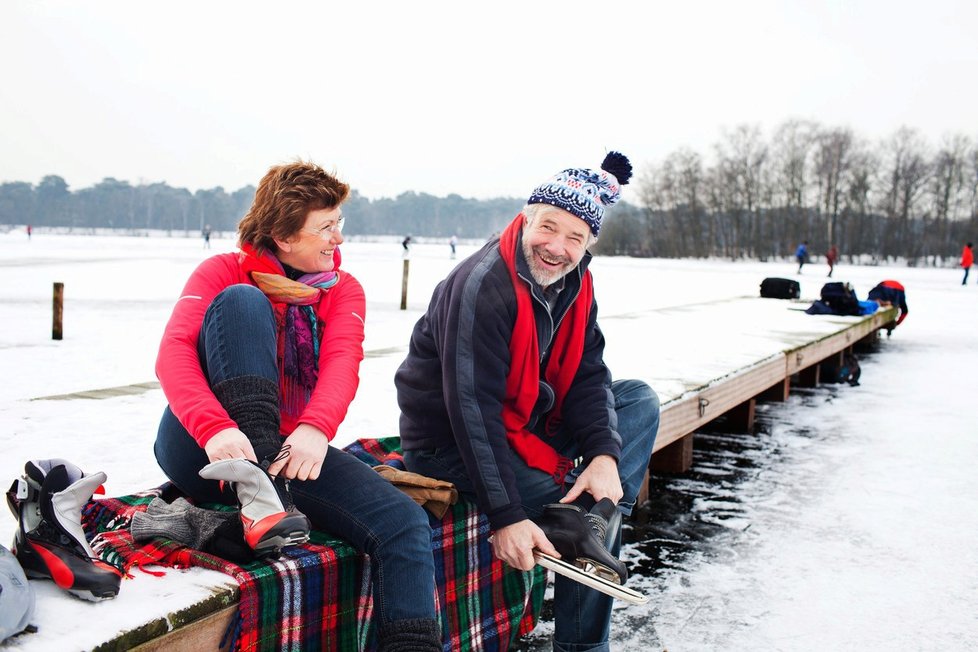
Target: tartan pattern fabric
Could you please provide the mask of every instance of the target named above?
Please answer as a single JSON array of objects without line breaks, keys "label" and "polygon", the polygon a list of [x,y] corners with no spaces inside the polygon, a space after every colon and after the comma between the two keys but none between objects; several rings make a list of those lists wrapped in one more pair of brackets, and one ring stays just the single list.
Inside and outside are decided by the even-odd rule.
[{"label": "tartan pattern fabric", "polygon": [[[161,488],[127,496],[92,500],[85,509],[83,524],[97,554],[127,572],[151,565],[185,568],[195,566],[230,574],[239,584],[238,615],[226,637],[229,648],[246,652],[271,650],[375,650],[376,640],[369,559],[341,540],[313,530],[309,543],[284,549],[280,559],[239,565],[162,538],[136,544],[127,528],[134,512],[146,509],[150,501],[163,493]],[[529,572],[515,571],[493,557],[488,539],[489,523],[471,502],[459,501],[440,521],[431,517],[436,581],[436,605],[440,614],[445,651],[468,650],[504,651],[536,626],[546,587],[546,573],[540,566]],[[361,440],[345,449],[369,465],[384,464],[404,469],[397,437]]]}]

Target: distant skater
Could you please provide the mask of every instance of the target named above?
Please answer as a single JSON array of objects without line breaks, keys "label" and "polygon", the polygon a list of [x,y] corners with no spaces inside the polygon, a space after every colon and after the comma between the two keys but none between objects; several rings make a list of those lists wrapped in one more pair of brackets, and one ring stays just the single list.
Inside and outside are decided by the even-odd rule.
[{"label": "distant skater", "polygon": [[827,277],[830,278],[832,277],[834,266],[838,258],[838,250],[835,244],[832,244],[826,254],[826,261],[828,265],[829,270],[828,271]]},{"label": "distant skater", "polygon": [[450,257],[454,260],[456,256],[456,249],[458,241],[457,236],[453,235],[450,240],[450,247],[451,253]]},{"label": "distant skater", "polygon": [[204,249],[210,249],[211,226],[208,223],[202,230],[202,235],[204,243]]},{"label": "distant skater", "polygon": [[960,266],[964,269],[964,277],[963,275],[962,285],[966,285],[971,267],[974,261],[973,248],[973,242],[968,242],[964,247],[962,251]]},{"label": "distant skater", "polygon": [[29,223],[26,227],[26,232],[29,240],[31,239],[32,231],[32,227]]},{"label": "distant skater", "polygon": [[796,259],[799,265],[798,268],[797,273],[800,274],[802,273],[802,268],[806,261],[807,257],[807,241],[803,241],[797,248],[795,254]]}]

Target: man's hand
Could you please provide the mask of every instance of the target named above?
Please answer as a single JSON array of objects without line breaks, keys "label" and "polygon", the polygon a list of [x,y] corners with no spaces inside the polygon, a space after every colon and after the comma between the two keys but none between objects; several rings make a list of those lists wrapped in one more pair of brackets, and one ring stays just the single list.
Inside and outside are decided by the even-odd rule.
[{"label": "man's hand", "polygon": [[204,449],[210,462],[214,462],[225,459],[247,459],[254,462],[258,462],[251,443],[243,432],[236,428],[228,428],[218,432],[205,444]]},{"label": "man's hand", "polygon": [[555,557],[560,557],[542,530],[528,518],[518,522],[497,530],[492,537],[492,544],[495,556],[515,568],[525,571],[531,570],[535,564],[532,552],[535,547],[545,553]]},{"label": "man's hand", "polygon": [[302,423],[286,438],[284,445],[290,446],[289,455],[283,459],[276,462],[268,468],[269,475],[276,476],[280,474],[289,479],[306,480],[314,480],[319,477],[324,459],[328,451],[329,441],[325,433],[312,425]]},{"label": "man's hand", "polygon": [[617,504],[623,495],[623,491],[618,473],[617,463],[615,459],[608,455],[599,455],[592,459],[588,465],[573,484],[568,492],[559,502],[564,503],[570,503],[586,491],[592,495],[596,502],[607,497]]}]

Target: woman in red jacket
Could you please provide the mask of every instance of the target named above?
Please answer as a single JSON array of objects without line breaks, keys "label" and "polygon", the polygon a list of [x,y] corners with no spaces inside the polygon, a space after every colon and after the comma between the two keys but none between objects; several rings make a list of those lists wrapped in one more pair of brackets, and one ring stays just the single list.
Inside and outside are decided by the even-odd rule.
[{"label": "woman in red jacket", "polygon": [[365,300],[359,281],[339,269],[343,203],[350,187],[315,165],[301,162],[271,168],[259,184],[253,205],[238,226],[240,251],[206,259],[191,275],[165,329],[155,369],[168,402],[154,448],[160,466],[176,486],[196,502],[231,502],[218,481],[230,483],[239,504],[244,540],[260,556],[276,554],[282,547],[306,541],[310,525],[345,539],[371,557],[381,649],[412,641],[425,643],[416,649],[441,650],[441,639],[434,608],[434,575],[428,519],[424,510],[363,463],[341,449],[329,446],[356,392],[363,351]]}]

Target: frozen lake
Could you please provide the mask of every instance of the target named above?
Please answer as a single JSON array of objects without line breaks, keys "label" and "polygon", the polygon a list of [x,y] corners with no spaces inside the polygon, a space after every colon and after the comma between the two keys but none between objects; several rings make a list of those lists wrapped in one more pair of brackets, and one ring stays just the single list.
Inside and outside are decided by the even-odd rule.
[{"label": "frozen lake", "polygon": [[[961,650],[978,648],[978,473],[978,433],[973,376],[978,368],[978,285],[960,286],[960,270],[840,266],[833,279],[853,282],[860,297],[883,278],[897,278],[908,288],[909,318],[876,352],[864,356],[860,387],[826,385],[794,393],[787,403],[762,406],[755,435],[697,434],[693,472],[654,478],[651,503],[628,528],[626,554],[634,570],[630,584],[652,595],[649,605],[616,609],[612,648],[672,650]],[[0,481],[10,483],[30,458],[66,457],[88,470],[108,473],[107,492],[117,495],[153,486],[164,479],[150,452],[164,398],[159,390],[101,400],[33,400],[152,381],[156,348],[169,311],[191,269],[208,255],[233,248],[231,240],[212,240],[213,250],[204,251],[199,239],[35,235],[29,243],[22,232],[0,233],[0,369]],[[412,253],[408,311],[399,310],[402,261],[400,242],[347,242],[342,265],[364,284],[368,300],[366,352],[359,393],[339,434],[340,441],[397,433],[392,375],[403,356],[411,327],[425,307],[432,288],[453,266],[447,243],[416,244]],[[601,318],[755,294],[766,276],[798,277],[803,296],[814,298],[825,279],[825,265],[811,264],[799,278],[793,262],[775,263],[598,258],[592,263]],[[639,341],[608,341],[609,359],[627,356],[654,371],[658,350],[670,346],[651,331]],[[85,623],[42,615],[42,633],[7,645],[19,649],[66,649],[42,645],[61,626],[83,650]],[[65,282],[65,340],[51,341],[51,285]],[[522,647],[542,650],[550,624],[544,620]],[[0,517],[0,540],[9,546],[15,524],[12,517]],[[95,606],[101,615],[126,606],[127,585],[117,601]],[[707,336],[702,342],[703,357],[720,355]],[[477,247],[472,243],[460,245],[460,259]]]}]

